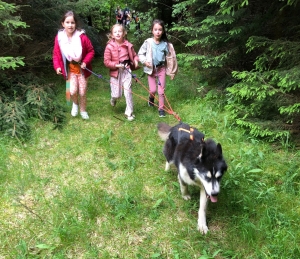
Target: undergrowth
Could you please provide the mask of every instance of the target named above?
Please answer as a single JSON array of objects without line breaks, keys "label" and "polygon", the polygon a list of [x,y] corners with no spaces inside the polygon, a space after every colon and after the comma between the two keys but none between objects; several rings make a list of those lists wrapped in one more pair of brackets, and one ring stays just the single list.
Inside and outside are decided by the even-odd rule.
[{"label": "undergrowth", "polygon": [[53,127],[59,129],[63,127],[66,118],[64,114],[66,112],[60,102],[58,102],[56,97],[57,93],[56,85],[53,83],[49,83],[42,79],[30,73],[22,74],[16,74],[12,76],[3,72],[0,76],[1,83],[0,90],[1,95],[0,100],[0,131],[6,135],[22,141],[28,140],[32,134],[31,121],[36,119],[53,122]]}]

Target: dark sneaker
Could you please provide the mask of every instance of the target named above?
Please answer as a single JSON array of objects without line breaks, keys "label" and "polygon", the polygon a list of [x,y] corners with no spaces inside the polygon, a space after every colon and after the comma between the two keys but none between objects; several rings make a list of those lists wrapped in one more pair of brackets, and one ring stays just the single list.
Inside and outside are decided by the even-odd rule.
[{"label": "dark sneaker", "polygon": [[112,105],[114,107],[115,106],[117,101],[115,97],[114,99],[113,96],[110,100],[111,107]]},{"label": "dark sneaker", "polygon": [[165,112],[164,110],[159,110],[159,117],[166,117]]},{"label": "dark sneaker", "polygon": [[148,104],[149,107],[153,107],[154,105],[154,97],[149,97]]}]

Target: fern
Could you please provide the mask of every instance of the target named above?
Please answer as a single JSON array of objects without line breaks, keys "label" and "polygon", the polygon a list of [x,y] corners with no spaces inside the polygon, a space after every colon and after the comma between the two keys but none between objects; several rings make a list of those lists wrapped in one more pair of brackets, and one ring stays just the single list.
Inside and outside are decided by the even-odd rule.
[{"label": "fern", "polygon": [[[29,123],[31,118],[37,118],[46,121],[50,121],[54,124],[54,129],[61,128],[65,122],[65,109],[61,104],[56,101],[57,97],[57,93],[54,91],[55,86],[51,84],[46,84],[41,80],[30,74],[24,76],[20,75],[15,77],[13,81],[8,79],[2,74],[0,79],[1,79],[3,83],[0,87],[1,96],[0,103],[0,130],[5,134],[20,140],[24,140],[30,137],[31,128]],[[21,84],[17,82],[24,82]]]}]

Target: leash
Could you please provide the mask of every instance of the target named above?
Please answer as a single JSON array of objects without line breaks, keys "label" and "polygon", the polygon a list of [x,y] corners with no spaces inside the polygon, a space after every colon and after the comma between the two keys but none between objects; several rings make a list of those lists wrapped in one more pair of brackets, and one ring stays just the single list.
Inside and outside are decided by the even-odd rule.
[{"label": "leash", "polygon": [[[163,110],[167,112],[168,114],[173,115],[180,123],[181,121],[181,119],[177,113],[175,113],[171,106],[169,101],[168,100],[167,96],[164,93],[164,96],[168,106],[164,105],[164,106]],[[132,74],[130,70],[126,68],[125,68],[132,76],[133,79],[141,85],[142,85],[145,90],[156,100],[158,101],[157,97],[153,96],[150,92],[148,88],[137,78],[135,74]],[[155,67],[156,72],[157,84],[160,85],[162,85],[161,84],[157,75],[157,68]],[[160,107],[153,102],[149,102],[151,103],[155,106],[158,107]],[[147,101],[149,100],[143,97],[143,99]]]},{"label": "leash", "polygon": [[[165,99],[168,105],[168,107],[164,106],[164,110],[169,114],[174,116],[180,123],[181,121],[181,119],[178,114],[174,112],[165,94]],[[124,67],[131,75],[134,80],[138,83],[150,94],[151,94],[148,88],[140,81],[136,75],[137,74],[133,74],[128,68]],[[84,68],[88,71],[97,77],[106,81],[110,83],[111,84],[112,82],[104,77],[100,74],[98,74],[87,68]],[[148,102],[148,98],[146,98],[136,93],[131,90],[131,93]],[[157,76],[157,81],[160,86],[160,84],[159,79]],[[159,106],[154,103],[151,103],[155,106],[157,107]],[[122,86],[123,89],[128,91],[128,89],[126,89]],[[157,100],[158,100],[155,96],[154,98]]]},{"label": "leash", "polygon": [[[88,71],[91,72],[91,73],[99,78],[104,80],[111,84],[113,84],[117,86],[120,86],[116,84],[115,84],[101,75],[100,74],[96,74],[96,73],[87,68],[84,68]],[[149,100],[144,97],[136,93],[131,90],[131,93],[139,97],[139,98],[148,101],[146,100]],[[133,75],[131,74],[134,79],[135,77],[135,81],[138,82],[138,80],[136,76],[137,75]],[[129,90],[127,89],[126,89],[122,86],[123,89],[127,91]]]},{"label": "leash", "polygon": [[91,70],[86,67],[85,70],[89,71],[91,73],[99,78],[109,82],[111,81],[105,79],[102,75],[98,74],[97,74]]}]

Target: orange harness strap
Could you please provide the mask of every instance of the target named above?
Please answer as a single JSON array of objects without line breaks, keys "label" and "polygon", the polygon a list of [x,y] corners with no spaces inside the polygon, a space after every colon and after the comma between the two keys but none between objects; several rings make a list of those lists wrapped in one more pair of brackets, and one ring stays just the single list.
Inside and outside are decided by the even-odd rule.
[{"label": "orange harness strap", "polygon": [[190,134],[190,140],[194,140],[193,134],[194,130],[194,128],[190,128],[190,130],[189,130],[182,128],[177,129],[180,131],[184,131]]}]

